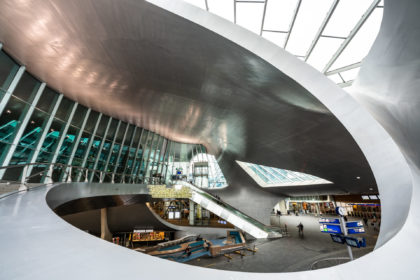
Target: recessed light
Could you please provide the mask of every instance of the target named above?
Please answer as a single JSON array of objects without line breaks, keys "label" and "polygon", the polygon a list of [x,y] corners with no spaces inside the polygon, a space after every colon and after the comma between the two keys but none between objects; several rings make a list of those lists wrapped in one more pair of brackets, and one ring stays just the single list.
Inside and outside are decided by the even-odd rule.
[{"label": "recessed light", "polygon": [[355,178],[359,180],[359,179],[362,177],[358,176]]},{"label": "recessed light", "polygon": [[369,188],[369,190],[373,190],[373,188]]},{"label": "recessed light", "polygon": [[7,108],[6,113],[10,114],[11,112],[12,111],[8,109]]}]

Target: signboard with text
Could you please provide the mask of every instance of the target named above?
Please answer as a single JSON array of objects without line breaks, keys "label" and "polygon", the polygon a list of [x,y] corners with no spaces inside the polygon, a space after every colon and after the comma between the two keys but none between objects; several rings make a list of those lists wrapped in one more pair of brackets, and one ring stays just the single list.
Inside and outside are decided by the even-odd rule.
[{"label": "signboard with text", "polygon": [[342,231],[340,225],[325,224],[321,224],[320,227],[320,231],[324,233],[334,233],[338,234],[342,233]]},{"label": "signboard with text", "polygon": [[320,218],[319,221],[319,223],[323,224],[327,223],[325,224],[338,224],[339,226],[340,222],[339,219],[327,218]]}]

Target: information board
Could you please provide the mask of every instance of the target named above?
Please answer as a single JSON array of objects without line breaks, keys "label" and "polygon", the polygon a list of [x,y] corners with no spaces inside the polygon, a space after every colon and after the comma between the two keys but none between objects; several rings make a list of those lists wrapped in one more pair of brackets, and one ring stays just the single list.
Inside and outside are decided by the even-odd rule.
[{"label": "information board", "polygon": [[356,234],[365,233],[365,229],[363,227],[361,228],[348,228],[347,231],[348,234]]},{"label": "information board", "polygon": [[331,224],[338,224],[338,225],[340,224],[340,220],[339,219],[327,218],[320,218],[319,221],[319,223],[324,224],[324,223]]},{"label": "information board", "polygon": [[320,225],[320,231],[324,233],[335,233],[339,234],[342,233],[340,225],[325,224],[321,224],[323,225]]},{"label": "information board", "polygon": [[363,222],[361,221],[352,221],[350,222],[346,222],[346,227],[349,228],[363,227]]}]

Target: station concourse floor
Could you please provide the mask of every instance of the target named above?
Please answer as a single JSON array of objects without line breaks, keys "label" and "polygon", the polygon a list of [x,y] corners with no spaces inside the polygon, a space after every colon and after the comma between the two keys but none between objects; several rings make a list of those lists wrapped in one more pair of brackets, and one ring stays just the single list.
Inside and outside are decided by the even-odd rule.
[{"label": "station concourse floor", "polygon": [[[325,258],[348,257],[346,245],[332,242],[330,234],[320,232],[318,220],[320,218],[311,215],[297,216],[282,215],[282,216],[272,217],[272,222],[279,219],[282,228],[286,224],[290,236],[272,240],[257,240],[249,242],[250,247],[256,246],[257,250],[255,254],[249,251],[243,251],[246,255],[242,258],[239,254],[231,253],[231,259],[224,256],[199,258],[186,263],[192,265],[216,269],[250,272],[289,272],[309,270],[314,262]],[[366,237],[366,248],[352,248],[353,255],[355,259],[367,254],[373,250],[378,236],[378,232],[374,230],[369,221],[365,234],[351,235],[354,237]],[[301,221],[304,226],[304,236],[299,238],[297,226]],[[329,261],[322,264],[326,265],[335,263],[335,261]],[[354,220],[361,220],[354,218],[349,218],[349,221]],[[274,225],[278,225],[277,220]]]}]

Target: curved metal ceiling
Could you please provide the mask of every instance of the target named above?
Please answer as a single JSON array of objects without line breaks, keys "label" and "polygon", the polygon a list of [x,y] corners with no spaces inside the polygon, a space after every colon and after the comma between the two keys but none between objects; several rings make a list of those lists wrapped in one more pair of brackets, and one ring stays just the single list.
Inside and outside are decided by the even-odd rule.
[{"label": "curved metal ceiling", "polygon": [[82,104],[112,116],[149,129],[173,140],[205,144],[211,153],[218,155],[223,152],[228,161],[224,166],[235,164],[234,159],[312,174],[336,183],[329,190],[359,192],[377,188],[368,164],[357,144],[339,121],[307,90],[260,57],[215,33],[147,2],[135,0],[87,0],[69,1],[61,0],[13,1],[3,0],[0,5],[0,39],[4,44],[4,49],[27,66],[27,70],[66,95]]}]

